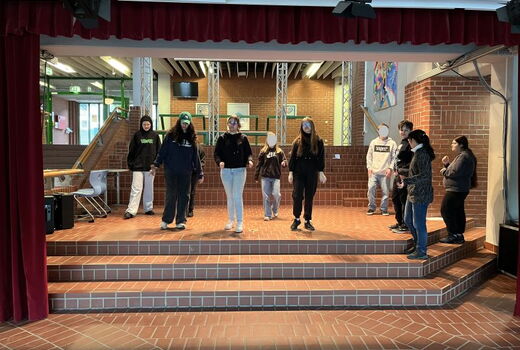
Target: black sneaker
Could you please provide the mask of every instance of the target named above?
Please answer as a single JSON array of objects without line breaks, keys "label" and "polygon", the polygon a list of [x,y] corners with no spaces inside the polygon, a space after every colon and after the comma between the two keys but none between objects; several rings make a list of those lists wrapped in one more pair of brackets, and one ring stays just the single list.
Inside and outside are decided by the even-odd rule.
[{"label": "black sneaker", "polygon": [[311,223],[310,220],[309,221],[305,221],[305,225],[304,223],[305,230],[306,229],[310,231],[314,231],[315,229]]},{"label": "black sneaker", "polygon": [[446,237],[442,238],[439,240],[441,243],[454,244],[461,244],[465,242],[464,237],[462,234],[456,234],[454,235],[449,235]]},{"label": "black sneaker", "polygon": [[187,214],[187,217],[193,217],[194,215],[193,211],[189,211]]},{"label": "black sneaker", "polygon": [[403,233],[408,233],[409,231],[409,230],[406,225],[402,225],[395,229],[392,229],[392,232],[400,234]]},{"label": "black sneaker", "polygon": [[155,215],[154,211],[152,210],[148,210],[150,211],[147,211],[143,214],[148,215]]},{"label": "black sneaker", "polygon": [[376,210],[370,209],[368,209],[366,213],[366,215],[374,215],[375,211]]},{"label": "black sneaker", "polygon": [[134,217],[135,216],[128,212],[125,212],[123,216],[124,219],[129,219]]},{"label": "black sneaker", "polygon": [[300,219],[294,219],[293,223],[291,225],[291,229],[292,231],[296,231],[298,228],[298,227],[301,223]]},{"label": "black sneaker", "polygon": [[406,249],[405,248],[404,254],[411,254],[415,252],[416,250],[416,249],[415,245],[414,245],[410,247]]},{"label": "black sneaker", "polygon": [[388,211],[386,210],[381,210],[381,214],[384,216],[389,216],[390,215]]},{"label": "black sneaker", "polygon": [[387,227],[391,230],[398,229],[400,225],[398,223],[394,224]]},{"label": "black sneaker", "polygon": [[413,253],[408,255],[407,258],[411,260],[426,260],[428,259],[428,255],[426,254],[422,254],[416,251]]}]

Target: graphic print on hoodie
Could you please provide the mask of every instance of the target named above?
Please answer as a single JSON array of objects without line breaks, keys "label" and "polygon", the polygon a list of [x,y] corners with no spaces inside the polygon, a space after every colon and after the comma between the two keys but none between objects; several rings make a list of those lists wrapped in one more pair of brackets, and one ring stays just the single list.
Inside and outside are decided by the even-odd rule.
[{"label": "graphic print on hoodie", "polygon": [[[127,158],[127,162],[129,170],[134,171],[149,171],[152,163],[154,162],[161,146],[161,142],[158,134],[153,129],[153,123],[151,118],[145,115],[140,120],[140,129],[132,137],[129,147],[129,152]],[[150,122],[151,127],[147,132],[143,128],[143,123],[146,121]]]}]

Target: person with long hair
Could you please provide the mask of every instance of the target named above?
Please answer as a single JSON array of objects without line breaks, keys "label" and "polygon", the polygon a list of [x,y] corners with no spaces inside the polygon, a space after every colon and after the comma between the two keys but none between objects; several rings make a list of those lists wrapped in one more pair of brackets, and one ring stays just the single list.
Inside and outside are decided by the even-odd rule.
[{"label": "person with long hair", "polygon": [[304,211],[305,229],[313,232],[315,229],[311,222],[312,218],[313,200],[317,188],[318,180],[323,184],[327,180],[324,173],[325,161],[325,153],[323,140],[319,136],[316,131],[314,123],[311,118],[307,117],[302,120],[300,127],[300,132],[293,142],[292,149],[290,156],[288,181],[293,185],[293,193],[292,191],[294,220],[291,226],[291,230],[296,231],[301,223],[300,218],[302,210],[302,203],[305,199]]},{"label": "person with long hair", "polygon": [[263,196],[264,216],[264,220],[268,221],[279,216],[278,215],[279,207],[281,198],[280,187],[281,168],[287,166],[287,161],[284,153],[278,144],[276,136],[273,132],[268,132],[267,134],[265,143],[259,154],[255,174],[255,180],[257,183],[261,176],[261,184]]},{"label": "person with long hair", "polygon": [[231,230],[236,220],[235,232],[239,233],[243,232],[243,191],[246,179],[246,167],[253,168],[252,151],[247,136],[240,132],[240,120],[238,115],[232,115],[227,120],[227,125],[228,131],[221,135],[217,141],[214,152],[214,158],[217,165],[220,169],[220,175],[225,191],[227,200],[228,220],[225,226],[225,230]]},{"label": "person with long hair", "polygon": [[471,189],[477,186],[477,180],[476,167],[477,161],[475,156],[469,147],[469,143],[466,136],[458,136],[451,142],[451,150],[458,153],[451,163],[448,156],[442,157],[442,162],[444,166],[441,170],[441,174],[443,177],[443,182],[446,192],[441,205],[441,214],[447,227],[448,236],[440,239],[440,242],[454,244],[459,244],[464,243],[464,236],[466,221],[464,205],[465,200]]},{"label": "person with long hair", "polygon": [[398,186],[399,188],[408,187],[408,194],[405,209],[404,220],[406,224],[413,236],[414,245],[405,251],[409,254],[407,259],[418,260],[424,260],[428,259],[427,250],[427,235],[426,218],[428,206],[433,200],[432,169],[431,163],[435,158],[435,154],[430,142],[429,138],[423,130],[417,129],[409,133],[408,138],[412,152],[414,152],[407,175],[400,175],[402,181]]},{"label": "person with long hair", "polygon": [[186,207],[189,201],[190,185],[192,174],[195,170],[199,179],[199,183],[202,183],[204,178],[198,153],[197,146],[197,139],[190,112],[181,112],[176,123],[168,132],[165,136],[163,144],[151,170],[152,174],[155,175],[157,169],[161,164],[165,163],[165,181],[167,186],[164,210],[160,227],[162,230],[166,230],[169,224],[175,219],[177,229],[182,230],[186,228]]}]

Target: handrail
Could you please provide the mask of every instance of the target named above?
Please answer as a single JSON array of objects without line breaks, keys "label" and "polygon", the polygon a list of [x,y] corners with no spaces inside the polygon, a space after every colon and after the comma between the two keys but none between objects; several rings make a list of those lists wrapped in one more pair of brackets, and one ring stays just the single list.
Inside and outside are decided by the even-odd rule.
[{"label": "handrail", "polygon": [[74,175],[83,173],[85,171],[82,169],[46,169],[44,170],[43,171],[43,176],[44,178],[53,177],[58,177],[68,175]]},{"label": "handrail", "polygon": [[84,163],[90,155],[96,146],[96,145],[101,137],[108,129],[113,120],[118,117],[118,110],[126,112],[130,112],[125,109],[120,107],[116,107],[105,121],[103,125],[96,135],[82,153],[78,158],[72,168],[73,169],[79,169],[83,168]]},{"label": "handrail", "polygon": [[373,119],[373,117],[367,108],[361,104],[360,105],[360,106],[368,120],[370,125],[371,125],[376,133],[378,132],[378,126]]}]

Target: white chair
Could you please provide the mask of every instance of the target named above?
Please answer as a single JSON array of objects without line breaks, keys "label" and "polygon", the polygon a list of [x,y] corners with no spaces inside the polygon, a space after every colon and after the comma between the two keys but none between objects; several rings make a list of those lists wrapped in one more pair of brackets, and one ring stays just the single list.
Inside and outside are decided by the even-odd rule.
[{"label": "white chair", "polygon": [[88,219],[89,222],[93,222],[95,217],[80,200],[80,198],[84,198],[97,212],[97,217],[106,217],[111,210],[109,206],[105,203],[101,197],[105,192],[107,188],[107,178],[108,170],[94,170],[90,172],[89,179],[90,185],[93,187],[89,188],[81,189],[73,193],[75,199],[86,212],[86,214],[77,216],[81,219],[82,218]]}]

